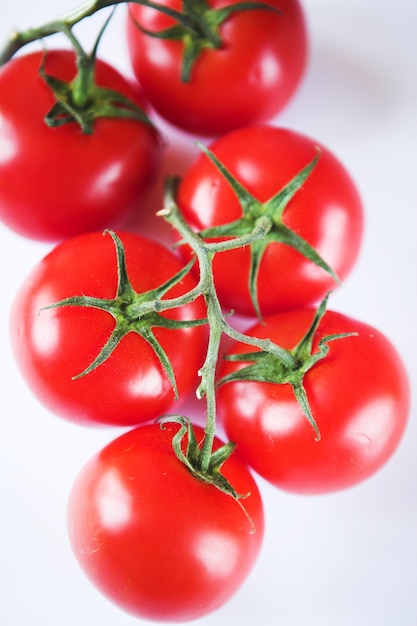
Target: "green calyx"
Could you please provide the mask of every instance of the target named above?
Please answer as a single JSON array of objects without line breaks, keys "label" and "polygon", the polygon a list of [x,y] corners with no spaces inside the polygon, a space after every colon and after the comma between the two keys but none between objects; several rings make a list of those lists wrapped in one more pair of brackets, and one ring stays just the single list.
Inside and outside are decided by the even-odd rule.
[{"label": "green calyx", "polygon": [[322,301],[315,314],[312,324],[300,342],[291,350],[286,351],[290,358],[283,360],[271,352],[262,350],[248,353],[225,355],[226,360],[237,362],[247,362],[251,364],[221,378],[218,382],[218,386],[233,382],[252,381],[265,383],[282,384],[290,384],[299,405],[308,421],[314,430],[318,442],[321,437],[319,428],[312,413],[303,382],[305,374],[318,362],[326,357],[330,349],[329,343],[333,341],[348,337],[357,336],[356,332],[333,334],[322,337],[319,342],[317,351],[313,353],[312,348],[314,336],[325,313],[329,294]]},{"label": "green calyx", "polygon": [[106,311],[115,319],[115,326],[105,345],[86,369],[74,376],[73,380],[79,379],[96,369],[108,359],[122,339],[130,332],[134,332],[141,336],[153,349],[170,381],[175,397],[178,398],[178,391],[172,365],[166,353],[155,335],[153,329],[159,327],[171,329],[185,328],[207,324],[207,319],[195,320],[175,320],[167,318],[156,312],[159,302],[168,291],[182,280],[192,267],[193,260],[178,273],[157,288],[138,294],[132,287],[127,273],[124,247],[119,237],[113,231],[104,231],[112,237],[115,246],[117,262],[117,273],[118,277],[116,295],[113,299],[106,299],[83,295],[68,297],[43,308],[48,309],[63,307],[88,307]]},{"label": "green calyx", "polygon": [[202,238],[233,237],[241,237],[254,231],[260,220],[268,219],[270,224],[269,231],[266,236],[251,243],[250,248],[251,257],[248,284],[249,291],[254,308],[259,319],[262,317],[259,305],[257,284],[260,265],[264,254],[269,244],[276,242],[287,245],[293,248],[310,261],[328,273],[339,284],[339,278],[328,264],[309,243],[284,223],[284,214],[289,202],[299,190],[310,175],[317,164],[320,155],[319,153],[292,179],[272,197],[263,203],[258,200],[241,184],[225,166],[207,147],[199,143],[201,149],[216,167],[232,188],[239,201],[242,211],[242,217],[232,222],[206,229],[199,233]]},{"label": "green calyx", "polygon": [[[206,49],[220,49],[224,44],[220,31],[221,25],[233,14],[241,11],[256,10],[267,10],[278,14],[282,13],[279,9],[265,2],[256,2],[242,1],[215,9],[211,8],[206,0],[183,0],[182,12],[172,8],[150,0],[132,0],[132,3],[152,8],[173,18],[177,23],[172,26],[159,32],[155,32],[144,29],[140,24],[133,20],[136,25],[140,30],[148,35],[156,38],[178,40],[183,42],[184,50],[181,77],[184,82],[188,82],[191,78],[192,69],[200,54]],[[63,16],[36,28],[32,28],[22,32],[13,32],[6,45],[0,52],[0,65],[4,64],[21,48],[31,42],[62,32],[66,34],[78,23],[103,9],[126,3],[129,0],[86,0],[88,1]]]},{"label": "green calyx", "polygon": [[264,2],[240,2],[215,9],[211,8],[206,0],[183,0],[183,11],[177,11],[168,7],[164,7],[159,4],[140,0],[139,4],[151,7],[172,17],[178,22],[173,26],[158,32],[149,31],[136,22],[136,26],[143,32],[148,35],[156,38],[182,41],[184,46],[181,78],[183,82],[189,82],[194,64],[204,49],[219,49],[224,45],[220,32],[220,27],[233,13],[250,10],[267,10],[281,14],[280,10]]},{"label": "green calyx", "polygon": [[[231,484],[220,471],[222,466],[232,454],[235,448],[235,444],[229,441],[216,450],[211,452],[207,468],[202,461],[203,452],[197,441],[192,423],[188,418],[178,415],[171,415],[158,420],[163,429],[164,424],[170,422],[177,423],[181,426],[178,432],[172,439],[172,446],[176,456],[198,480],[213,486],[232,498],[239,504],[246,515],[252,527],[252,533],[256,530],[253,522],[248,513],[240,501],[250,496],[250,494],[238,494]],[[187,443],[186,450],[183,452],[182,442],[187,435]]]},{"label": "green calyx", "polygon": [[45,61],[48,53],[45,51],[39,73],[54,95],[55,102],[45,117],[45,123],[50,127],[57,127],[72,122],[77,122],[84,134],[92,134],[95,120],[99,118],[118,118],[131,119],[153,126],[145,112],[134,102],[122,94],[114,90],[98,86],[95,82],[95,67],[97,47],[103,33],[112,15],[111,14],[100,32],[92,52],[87,55],[69,27],[63,24],[62,31],[72,43],[76,56],[77,73],[74,79],[70,82],[63,81],[45,72]]}]

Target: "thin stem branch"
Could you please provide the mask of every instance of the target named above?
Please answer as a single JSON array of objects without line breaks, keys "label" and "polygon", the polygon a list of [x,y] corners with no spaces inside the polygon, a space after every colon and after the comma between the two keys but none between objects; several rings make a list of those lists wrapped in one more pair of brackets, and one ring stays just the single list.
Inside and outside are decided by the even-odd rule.
[{"label": "thin stem branch", "polygon": [[92,16],[99,11],[106,8],[130,2],[155,8],[177,19],[181,14],[177,11],[146,0],[90,0],[62,15],[40,26],[30,28],[25,31],[13,31],[0,53],[0,65],[4,64],[8,61],[24,46],[35,41],[46,38],[72,28],[81,21]]},{"label": "thin stem branch", "polygon": [[206,422],[204,430],[205,434],[201,449],[200,458],[200,468],[202,472],[208,471],[216,429],[217,406],[215,377],[216,373],[216,365],[218,361],[222,331],[217,323],[219,312],[219,305],[217,297],[206,296],[207,310],[207,317],[209,321],[209,343],[205,361],[200,371],[201,379],[201,383],[197,392],[199,398],[206,397]]},{"label": "thin stem branch", "polygon": [[281,361],[290,369],[294,368],[296,364],[296,360],[291,352],[274,343],[268,339],[263,340],[255,337],[252,337],[238,331],[229,325],[226,319],[223,319],[222,330],[225,334],[236,341],[259,348],[261,350],[269,353],[273,355]]},{"label": "thin stem branch", "polygon": [[37,27],[30,28],[25,31],[14,31],[11,35],[0,53],[0,65],[4,64],[12,58],[16,52],[26,45],[33,42],[67,30],[71,30],[76,24],[86,18],[91,16],[101,9],[127,1],[125,0],[92,0],[49,22]]}]

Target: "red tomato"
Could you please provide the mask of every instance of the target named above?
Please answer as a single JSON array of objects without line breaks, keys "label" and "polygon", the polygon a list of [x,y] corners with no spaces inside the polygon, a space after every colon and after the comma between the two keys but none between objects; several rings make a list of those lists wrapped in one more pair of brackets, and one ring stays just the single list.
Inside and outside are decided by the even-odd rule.
[{"label": "red tomato", "polygon": [[[282,217],[285,225],[310,244],[342,280],[349,274],[357,259],[363,234],[363,209],[356,186],[340,161],[325,147],[308,137],[291,130],[266,125],[243,128],[228,134],[212,143],[210,149],[256,200],[264,203],[276,194],[312,161],[320,147],[319,160],[300,190],[289,200]],[[316,303],[328,292],[338,285],[328,272],[314,264],[289,245],[273,241],[269,243],[261,260],[257,282],[258,300],[263,315]],[[203,152],[184,175],[178,190],[177,201],[188,223],[198,231],[237,220],[243,216],[243,210],[229,183]],[[243,315],[254,315],[255,311],[249,289],[250,247],[218,253],[213,263],[215,282],[221,304]]]},{"label": "red tomato", "polygon": [[[151,103],[159,114],[174,125],[196,134],[209,135],[219,135],[241,126],[267,121],[277,114],[290,100],[299,84],[305,69],[307,54],[307,34],[303,13],[298,0],[270,0],[266,3],[281,10],[282,14],[261,8],[235,12],[226,19],[220,27],[220,34],[223,44],[218,50],[206,46],[192,68],[190,80],[185,83],[181,78],[181,71],[184,45],[182,41],[156,38],[142,32],[134,22],[154,33],[173,26],[176,22],[161,12],[136,4],[130,5],[130,15],[127,28],[129,51],[133,70]],[[214,10],[228,5],[237,4],[239,0],[209,0],[207,4]],[[157,3],[180,11],[184,3],[178,0],[163,0]]]},{"label": "red tomato", "polygon": [[[47,241],[56,241],[87,231],[119,227],[140,208],[140,200],[156,173],[160,159],[161,145],[156,131],[147,124],[129,119],[113,118],[96,119],[93,134],[84,134],[77,123],[73,122],[54,128],[48,127],[43,119],[55,102],[52,93],[39,73],[43,52],[39,51],[12,59],[0,69],[0,219],[13,230],[30,238]],[[96,60],[96,80],[99,85],[119,91],[143,108],[143,99],[140,92],[107,63]],[[69,82],[75,75],[74,55],[71,51],[53,50],[46,53],[45,72]]]},{"label": "red tomato", "polygon": [[[235,500],[212,485],[200,481],[177,459],[172,448],[172,438],[178,430],[178,425],[166,424],[163,431],[157,423],[129,431],[109,444],[85,466],[77,479],[70,495],[68,515],[69,536],[75,555],[86,574],[102,593],[122,608],[138,617],[160,621],[184,621],[199,618],[223,605],[238,589],[250,572],[262,544],[264,523],[262,503],[258,489],[246,466],[233,454],[222,467],[222,472],[240,494],[251,494],[242,501],[249,518]],[[196,428],[196,437],[202,437],[202,429]],[[216,439],[215,450],[222,443]]]},{"label": "red tomato", "polygon": [[[116,296],[117,274],[115,247],[110,236],[96,232],[81,235],[61,243],[38,264],[20,289],[13,306],[11,316],[12,342],[17,361],[27,382],[37,397],[53,412],[76,422],[89,424],[134,425],[157,417],[170,409],[174,401],[174,393],[167,374],[149,343],[135,332],[127,333],[106,361],[85,376],[72,380],[93,362],[109,338],[115,326],[115,319],[106,311],[88,307],[69,306],[40,310],[44,307],[70,296],[84,295],[112,299]],[[161,244],[131,233],[123,233],[121,237],[125,250],[127,270],[133,288],[140,293],[155,288],[176,274],[183,266],[180,260]],[[207,334],[206,326],[189,328],[170,329],[155,327],[153,332],[172,363],[180,398],[185,397],[197,388],[198,380],[197,372],[204,360]],[[164,313],[164,317],[181,320],[204,318],[206,312],[202,299],[187,305]],[[194,278],[189,273],[181,282],[170,289],[168,297],[180,296],[196,285]]]},{"label": "red tomato", "polygon": [[[387,462],[399,444],[406,425],[409,408],[409,383],[402,361],[390,341],[375,328],[336,312],[327,311],[321,321],[313,342],[313,353],[317,350],[319,339],[332,334],[357,332],[358,336],[346,337],[332,341],[328,355],[313,366],[304,376],[304,384],[311,410],[320,431],[321,439],[316,441],[314,431],[299,407],[290,385],[258,382],[230,382],[219,388],[219,411],[228,436],[237,444],[237,453],[261,475],[276,486],[288,491],[308,494],[329,492],[349,487],[371,476]],[[250,328],[249,335],[270,339],[284,348],[293,349],[307,331],[313,319],[314,311],[305,309],[278,314],[267,319],[265,325],[260,324]],[[225,375],[248,364],[226,361],[219,375]],[[248,346],[238,345],[232,349],[231,353],[242,353],[254,350]]]}]

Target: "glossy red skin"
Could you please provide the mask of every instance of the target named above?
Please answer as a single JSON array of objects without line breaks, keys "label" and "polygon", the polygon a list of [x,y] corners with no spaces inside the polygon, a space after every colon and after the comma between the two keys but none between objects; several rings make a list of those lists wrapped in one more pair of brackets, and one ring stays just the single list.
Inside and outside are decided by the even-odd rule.
[{"label": "glossy red skin", "polygon": [[[233,13],[221,26],[220,33],[225,45],[219,49],[205,49],[194,66],[189,83],[181,81],[182,42],[157,39],[142,33],[129,18],[127,28],[129,52],[133,70],[151,104],[160,115],[173,124],[194,134],[211,136],[219,135],[241,126],[267,121],[276,115],[292,98],[303,76],[307,60],[307,33],[303,12],[298,0],[271,0],[267,3],[282,10],[281,16],[268,10],[250,10]],[[138,5],[130,5],[130,13],[136,21],[148,30],[157,32],[173,25],[175,21],[161,13]],[[239,0],[209,0],[210,7],[218,8],[235,3]],[[163,0],[160,4],[180,10],[183,4],[179,0]]]},{"label": "glossy red skin", "polygon": [[[77,560],[88,577],[105,596],[128,612],[138,617],[158,621],[181,622],[202,617],[223,605],[238,589],[251,571],[262,544],[264,525],[262,501],[257,486],[247,467],[233,454],[223,466],[222,472],[240,493],[249,495],[242,502],[253,524],[236,501],[213,486],[201,482],[177,459],[172,450],[172,439],[179,425],[167,424],[163,431],[157,423],[130,431],[113,441],[88,463],[77,478],[69,499],[68,519],[69,537]],[[202,438],[202,428],[196,428],[197,437]],[[221,443],[216,438],[215,448]]]},{"label": "glossy red skin", "polygon": [[[284,223],[312,245],[337,274],[341,281],[347,277],[357,260],[363,235],[363,209],[357,188],[342,163],[325,147],[311,138],[288,129],[262,125],[239,129],[213,142],[209,148],[259,201],[265,202],[281,189],[304,167],[314,158],[318,145],[322,151],[319,161],[308,179],[287,205],[284,215]],[[315,265],[291,247],[280,243],[271,243],[262,258],[258,278],[258,298],[262,314],[266,315],[315,303],[338,286],[329,274]],[[231,187],[205,155],[201,154],[185,174],[179,187],[177,199],[185,218],[196,231],[233,221],[242,216],[242,209]],[[248,289],[250,256],[249,247],[217,254],[213,264],[216,288],[221,302],[225,307],[243,315],[256,315]]]},{"label": "glossy red skin", "polygon": [[[219,391],[219,413],[228,436],[237,443],[237,451],[259,474],[279,488],[292,492],[307,494],[332,492],[353,486],[370,477],[388,461],[395,451],[402,437],[407,421],[409,409],[409,382],[404,366],[396,350],[388,339],[375,328],[336,312],[327,311],[316,333],[314,351],[321,336],[343,332],[359,332],[358,336],[331,341],[329,354],[305,374],[304,383],[311,408],[321,434],[321,441],[315,441],[315,434],[296,401],[290,385],[250,382],[225,384]],[[276,314],[267,319],[266,324],[253,326],[247,334],[270,339],[288,349],[294,347],[306,332],[314,315],[310,309]],[[237,365],[225,361],[220,374],[224,375],[236,369]],[[233,348],[232,353],[248,351],[246,347]]]},{"label": "glossy red skin", "polygon": [[[149,344],[136,333],[126,335],[108,359],[94,371],[76,381],[70,379],[82,372],[97,356],[112,332],[115,323],[113,317],[107,312],[85,307],[63,307],[40,311],[41,308],[67,297],[84,294],[104,298],[115,297],[117,280],[115,248],[111,236],[96,232],[81,235],[61,243],[37,265],[22,286],[14,301],[11,313],[11,339],[17,362],[27,383],[40,401],[54,413],[75,422],[88,425],[101,424],[129,426],[153,419],[170,410],[174,403],[174,395],[168,378]],[[125,246],[127,270],[134,288],[139,292],[157,287],[181,269],[184,265],[172,252],[156,242],[131,233],[120,233],[121,239]],[[206,348],[207,330],[205,326],[192,328],[169,330],[157,327],[154,332],[171,360],[176,377],[180,399],[184,399],[197,388],[198,382],[197,372],[203,362]],[[165,316],[179,319],[205,318],[205,306],[200,300],[186,306],[167,312]],[[168,292],[167,297],[181,295],[197,284],[191,275],[187,275],[181,283]]]},{"label": "glossy red skin", "polygon": [[[93,135],[83,134],[78,124],[70,123],[58,128],[47,128],[44,118],[54,101],[52,93],[38,73],[43,52],[39,51],[13,59],[0,69],[0,136],[2,157],[0,161],[0,219],[9,227],[23,236],[39,240],[55,242],[88,231],[120,227],[134,214],[140,210],[140,201],[156,174],[161,156],[161,143],[157,133],[146,124],[131,120],[101,118],[95,122]],[[144,107],[143,96],[137,87],[131,84],[107,63],[97,59],[96,78],[99,85],[117,90]],[[70,51],[52,50],[47,52],[45,70],[49,74],[68,81],[75,76],[74,54]]]}]

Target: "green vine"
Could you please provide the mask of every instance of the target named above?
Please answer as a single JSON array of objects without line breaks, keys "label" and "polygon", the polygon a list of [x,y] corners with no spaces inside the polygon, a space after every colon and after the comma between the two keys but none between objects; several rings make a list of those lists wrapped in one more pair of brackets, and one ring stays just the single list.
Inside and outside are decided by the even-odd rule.
[{"label": "green vine", "polygon": [[[325,312],[328,299],[328,294],[321,303],[310,328],[298,345],[291,350],[284,349],[270,340],[252,337],[238,331],[231,326],[223,312],[215,288],[212,265],[215,254],[244,246],[249,246],[266,238],[271,228],[271,221],[265,214],[255,220],[252,231],[239,237],[220,242],[211,243],[204,240],[201,234],[193,231],[183,217],[175,200],[178,178],[167,179],[165,206],[159,213],[181,236],[183,241],[191,247],[199,262],[200,279],[196,289],[174,300],[165,300],[155,304],[160,311],[173,305],[179,306],[200,295],[204,296],[207,307],[207,317],[209,328],[209,344],[205,361],[200,371],[201,381],[197,391],[198,398],[206,397],[207,413],[204,441],[202,447],[202,466],[205,470],[209,464],[216,423],[216,389],[218,384],[224,384],[233,380],[261,380],[278,384],[289,383],[304,414],[316,433],[316,439],[320,440],[320,430],[312,414],[303,383],[304,374],[318,361],[327,355],[329,349],[328,342],[352,335],[347,333],[324,337],[320,342],[318,351],[312,354],[313,337]],[[241,370],[233,377],[221,380],[216,384],[215,376],[219,355],[220,341],[223,334],[236,341],[256,348],[257,352],[244,355],[243,360],[256,362],[256,379],[254,368]]]}]

